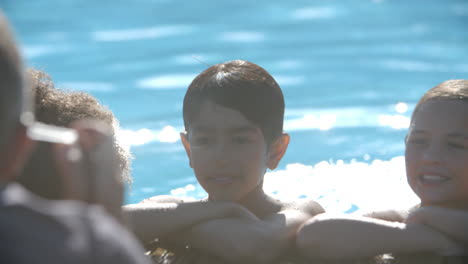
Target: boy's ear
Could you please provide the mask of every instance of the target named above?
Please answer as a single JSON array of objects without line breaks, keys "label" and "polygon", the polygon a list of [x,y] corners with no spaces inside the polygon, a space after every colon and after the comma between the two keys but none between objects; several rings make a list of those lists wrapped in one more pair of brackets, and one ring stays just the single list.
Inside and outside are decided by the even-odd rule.
[{"label": "boy's ear", "polygon": [[275,169],[284,155],[287,149],[290,139],[290,138],[289,134],[285,133],[284,133],[272,143],[269,150],[267,167],[271,170]]},{"label": "boy's ear", "polygon": [[188,137],[187,132],[181,132],[180,135],[181,140],[185,150],[188,158],[189,158],[189,164],[192,169],[191,155],[191,151],[190,144],[188,140]]}]

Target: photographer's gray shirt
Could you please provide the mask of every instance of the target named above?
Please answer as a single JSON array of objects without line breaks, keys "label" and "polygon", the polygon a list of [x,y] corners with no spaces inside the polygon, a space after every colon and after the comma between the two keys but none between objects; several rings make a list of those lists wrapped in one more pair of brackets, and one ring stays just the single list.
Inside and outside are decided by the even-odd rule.
[{"label": "photographer's gray shirt", "polygon": [[71,264],[85,263],[140,264],[150,264],[149,260],[144,254],[143,249],[132,235],[114,219],[97,206],[89,206],[78,202],[68,201],[53,201],[45,200],[33,195],[19,185],[11,183],[0,188],[0,263],[11,263],[20,264],[24,263]]}]

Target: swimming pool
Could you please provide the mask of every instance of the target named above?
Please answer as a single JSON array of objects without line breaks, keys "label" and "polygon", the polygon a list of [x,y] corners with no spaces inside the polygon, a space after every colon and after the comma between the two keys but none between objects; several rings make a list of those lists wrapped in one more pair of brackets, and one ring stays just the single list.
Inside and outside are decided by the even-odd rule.
[{"label": "swimming pool", "polygon": [[447,79],[468,78],[468,3],[463,0],[405,0],[299,1],[242,1],[116,0],[112,1],[50,0],[27,1],[4,0],[0,4],[13,24],[29,64],[49,72],[59,87],[89,91],[111,109],[121,121],[121,140],[130,146],[135,158],[133,165],[134,184],[127,197],[129,203],[154,195],[165,194],[198,197],[206,195],[193,177],[178,136],[183,127],[181,109],[184,92],[191,79],[209,65],[233,59],[245,59],[259,64],[272,73],[284,90],[286,105],[285,130],[291,134],[291,144],[279,168],[265,177],[265,190],[282,198],[315,198],[330,210],[350,212],[356,210],[392,206],[408,206],[418,201],[406,185],[403,155],[403,142],[412,108],[425,90]]}]

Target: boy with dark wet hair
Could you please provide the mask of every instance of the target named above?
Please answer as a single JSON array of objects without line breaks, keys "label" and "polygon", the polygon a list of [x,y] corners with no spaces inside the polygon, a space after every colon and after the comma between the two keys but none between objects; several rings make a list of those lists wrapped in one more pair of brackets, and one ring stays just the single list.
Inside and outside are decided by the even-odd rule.
[{"label": "boy with dark wet hair", "polygon": [[[92,148],[97,151],[104,150],[101,154],[108,154],[108,144],[97,144],[108,142],[105,133],[100,134],[97,127],[90,123],[76,130],[63,130],[42,126],[36,126],[31,113],[24,110],[28,108],[23,70],[20,56],[17,50],[6,21],[0,11],[0,211],[0,263],[55,263],[66,264],[103,263],[148,264],[149,260],[143,256],[142,249],[126,230],[97,206],[89,206],[79,202],[65,201],[50,202],[33,195],[19,185],[12,182],[20,171],[35,140],[40,138],[50,140],[51,144],[58,142],[62,143],[54,145],[56,162],[63,167],[63,177],[77,183],[82,181],[80,157],[72,154],[85,153],[79,151]],[[84,197],[76,190],[69,189],[68,197],[84,201]],[[102,167],[100,180],[106,181],[105,175],[109,176],[109,169]],[[89,133],[99,134],[100,137],[85,136]],[[98,172],[97,168],[86,172]],[[72,184],[73,188],[78,188],[77,184]],[[107,166],[107,162],[98,166]],[[77,139],[79,143],[73,144]]]},{"label": "boy with dark wet hair", "polygon": [[267,169],[275,169],[285,152],[289,142],[289,135],[283,132],[284,104],[283,95],[279,86],[270,74],[258,65],[246,61],[236,60],[212,66],[196,77],[190,85],[184,99],[183,112],[185,132],[181,133],[181,140],[198,181],[208,194],[207,199],[192,201],[166,196],[156,196],[139,203],[124,207],[133,223],[136,234],[145,242],[158,238],[188,242],[191,246],[230,262],[239,263],[267,263],[282,256],[291,247],[297,229],[307,218],[323,212],[322,206],[313,201],[302,201],[288,202],[275,199],[263,191],[263,178]]}]

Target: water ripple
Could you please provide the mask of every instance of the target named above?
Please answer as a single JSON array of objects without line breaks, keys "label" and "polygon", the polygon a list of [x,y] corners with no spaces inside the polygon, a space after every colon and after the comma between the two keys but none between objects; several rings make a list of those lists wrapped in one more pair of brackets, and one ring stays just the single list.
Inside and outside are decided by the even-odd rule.
[{"label": "water ripple", "polygon": [[220,39],[227,42],[241,42],[245,43],[258,42],[265,40],[265,34],[260,32],[239,31],[241,32],[225,32],[221,34]]},{"label": "water ripple", "polygon": [[162,27],[138,28],[134,29],[118,30],[110,30],[96,31],[92,33],[92,37],[95,41],[104,42],[126,41],[137,40],[150,39],[166,37],[171,36],[183,35],[191,32],[192,28],[188,26],[164,26]]},{"label": "water ripple", "polygon": [[[410,119],[408,111],[409,107],[406,103],[400,102],[392,106],[383,108],[381,107],[355,107],[345,108],[323,109],[287,109],[284,127],[285,131],[322,130],[329,130],[333,128],[344,127],[387,127],[398,130],[401,129],[406,129],[409,127]],[[393,111],[389,112],[387,108],[393,108]]]},{"label": "water ripple", "polygon": [[337,16],[337,12],[336,9],[328,7],[304,7],[306,8],[301,8],[294,11],[293,11],[291,15],[293,19],[298,20],[305,20],[322,19],[326,19],[333,18]]},{"label": "water ripple", "polygon": [[161,75],[147,78],[137,81],[137,87],[145,89],[176,89],[187,88],[191,81],[197,76],[194,74],[181,74],[177,73],[175,74]]},{"label": "water ripple", "polygon": [[159,130],[154,130],[146,128],[137,129],[137,130],[126,129],[122,129],[117,133],[117,137],[119,141],[122,145],[127,147],[143,145],[149,143],[157,141],[157,142],[168,143],[175,143],[180,139],[179,134],[181,130],[179,130],[172,126],[168,125]]}]

